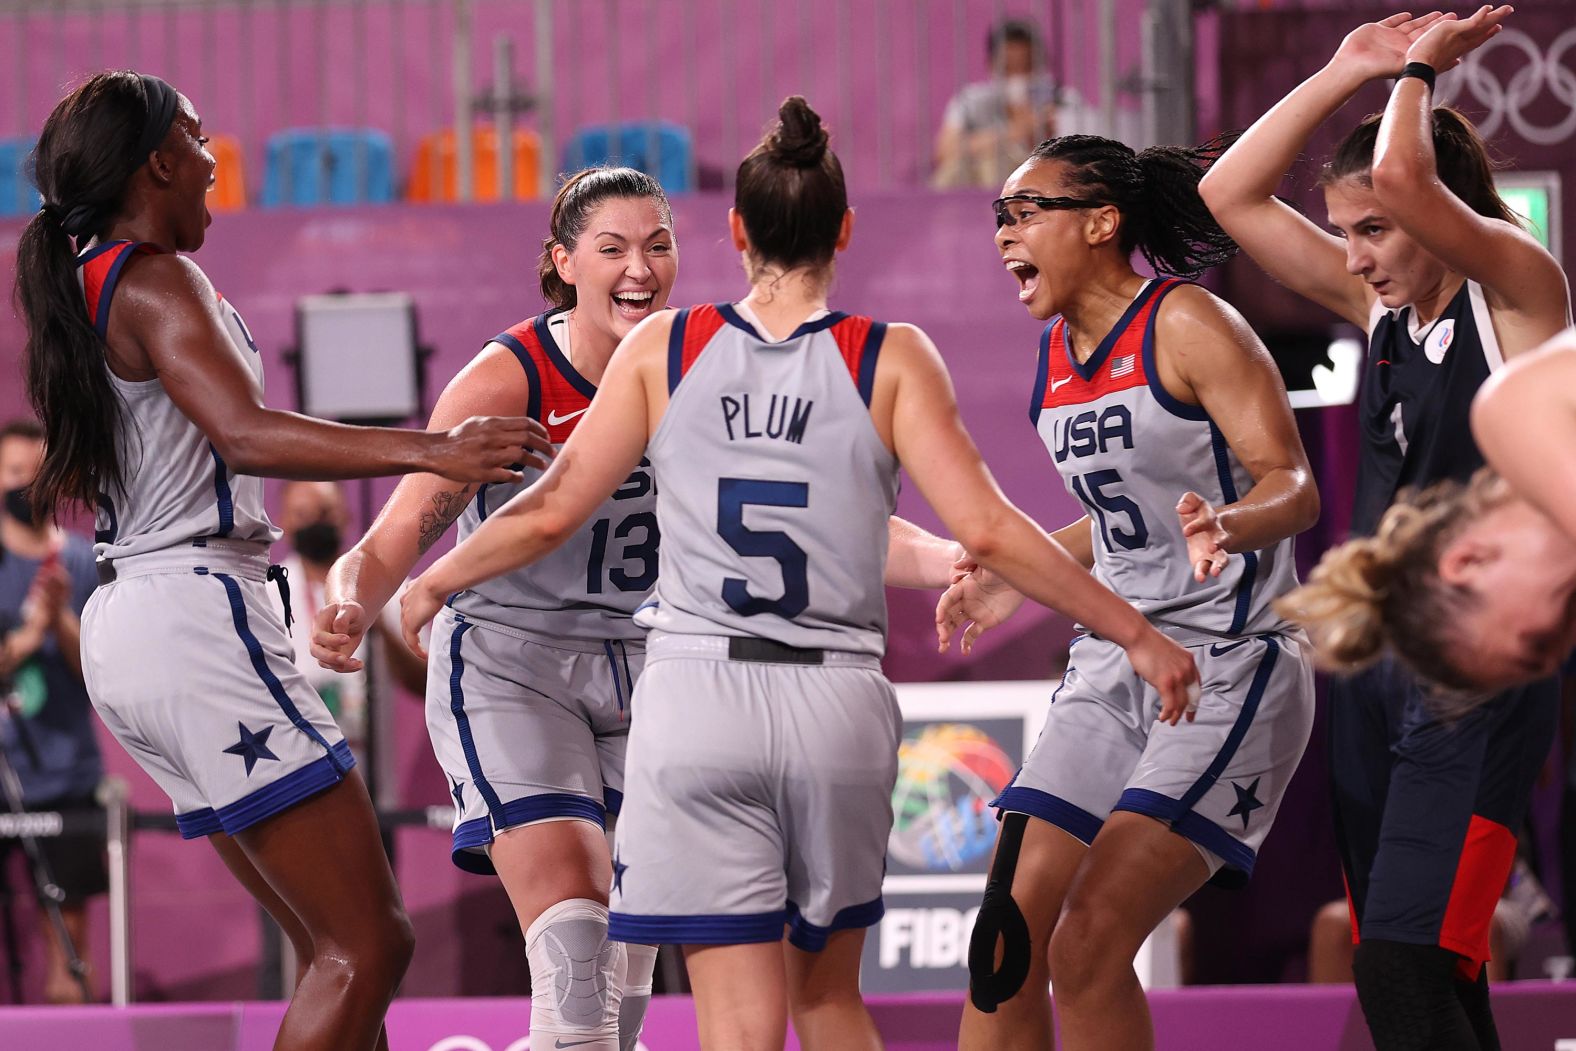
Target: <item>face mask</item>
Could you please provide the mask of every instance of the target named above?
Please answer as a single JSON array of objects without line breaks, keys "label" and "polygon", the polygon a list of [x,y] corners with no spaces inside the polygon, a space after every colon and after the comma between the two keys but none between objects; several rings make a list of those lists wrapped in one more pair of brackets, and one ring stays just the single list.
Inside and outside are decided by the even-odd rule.
[{"label": "face mask", "polygon": [[342,535],[339,527],[330,521],[320,520],[296,530],[291,537],[292,546],[299,555],[308,562],[323,563],[332,562],[341,552]]},{"label": "face mask", "polygon": [[27,487],[7,490],[4,495],[4,508],[6,513],[19,522],[30,527],[36,526],[36,512]]}]

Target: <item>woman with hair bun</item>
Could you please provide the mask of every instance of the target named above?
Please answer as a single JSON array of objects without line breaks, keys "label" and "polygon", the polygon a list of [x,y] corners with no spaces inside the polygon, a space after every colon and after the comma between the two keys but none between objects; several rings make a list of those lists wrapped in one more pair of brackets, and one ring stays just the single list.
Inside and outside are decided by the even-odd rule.
[{"label": "woman with hair bun", "polygon": [[[1498,32],[1511,9],[1483,7],[1470,17],[1398,14],[1350,32],[1330,61],[1252,126],[1203,181],[1203,195],[1222,224],[1271,276],[1369,333],[1369,361],[1359,403],[1361,436],[1352,542],[1282,607],[1329,645],[1332,664],[1367,666],[1330,684],[1330,750],[1338,838],[1358,943],[1353,964],[1357,991],[1378,1051],[1498,1048],[1482,964],[1489,956],[1490,914],[1514,862],[1515,838],[1557,722],[1558,684],[1552,678],[1444,710],[1418,675],[1459,688],[1475,688],[1480,674],[1502,668],[1503,630],[1485,615],[1516,601],[1514,589],[1489,604],[1478,602],[1487,583],[1527,585],[1497,565],[1504,543],[1475,522],[1454,520],[1447,510],[1457,501],[1509,527],[1510,505],[1490,514],[1492,487],[1485,481],[1387,513],[1401,491],[1449,480],[1465,484],[1485,463],[1468,424],[1473,400],[1492,372],[1569,325],[1569,291],[1557,262],[1520,225],[1495,190],[1485,143],[1461,113],[1431,105],[1433,79]],[[1333,236],[1273,196],[1278,184],[1314,131],[1369,81],[1397,77],[1384,114],[1367,117],[1338,145],[1321,178]],[[1428,649],[1428,638],[1449,640],[1449,658]],[[1417,573],[1437,561],[1439,576]]]},{"label": "woman with hair bun", "polygon": [[403,600],[406,638],[413,638],[450,592],[542,558],[569,535],[646,454],[661,478],[656,511],[663,532],[662,569],[653,599],[636,617],[652,628],[629,749],[625,811],[616,836],[610,932],[615,940],[677,942],[685,948],[704,1048],[737,1051],[782,1048],[789,1012],[802,1047],[873,1050],[881,1041],[859,995],[858,975],[865,930],[882,916],[881,888],[901,725],[893,690],[879,669],[887,629],[883,582],[925,586],[949,578],[953,546],[930,543],[927,563],[887,555],[905,543],[891,516],[900,461],[968,552],[1018,587],[1126,647],[1134,666],[1178,717],[1197,676],[1190,657],[1090,575],[1000,494],[961,423],[946,368],[923,331],[828,310],[834,255],[848,245],[853,227],[841,166],[814,111],[797,95],[783,102],[777,123],[740,165],[729,228],[751,283],[741,301],[694,307],[644,321],[623,343],[585,420],[541,481],[506,505],[418,580]]},{"label": "woman with hair bun", "polygon": [[[1100,629],[1083,623],[1040,737],[1013,781],[993,803],[1004,816],[992,872],[970,945],[970,991],[959,1046],[965,1049],[1044,1048],[1053,1043],[1050,985],[1064,1047],[1103,1050],[1153,1047],[1154,1030],[1132,963],[1142,943],[1168,914],[1207,881],[1245,883],[1307,742],[1313,713],[1312,660],[1306,638],[1273,611],[1272,602],[1296,584],[1292,538],[1317,520],[1319,499],[1278,370],[1261,343],[1230,305],[1185,280],[1230,257],[1236,247],[1200,201],[1197,182],[1224,146],[1132,148],[1101,136],[1073,135],[1046,141],[1008,179],[996,204],[996,245],[1029,313],[1045,322],[1029,414],[1064,483],[1088,514],[1052,534],[1198,662],[1203,690],[1180,724]],[[991,573],[976,570],[949,590],[937,612],[948,631],[969,622],[963,646],[1012,613],[1021,598]],[[1132,266],[1135,250],[1163,277],[1145,278]]]},{"label": "woman with hair bun", "polygon": [[[183,838],[207,838],[235,877],[280,925],[294,948],[299,977],[274,1046],[305,1051],[362,1051],[388,1047],[382,1019],[413,952],[412,930],[381,843],[376,816],[350,750],[324,703],[293,665],[287,588],[267,549],[280,535],[263,508],[263,477],[329,480],[427,471],[466,484],[515,480],[520,465],[544,465],[545,434],[510,408],[503,419],[453,418],[434,432],[345,426],[265,406],[262,359],[240,315],[188,256],[203,247],[211,217],[204,201],[216,169],[193,104],[160,78],[118,70],[92,76],[58,103],[41,129],[32,167],[44,203],[18,244],[17,291],[27,329],[26,380],[30,399],[46,431],[45,459],[29,493],[41,517],[74,505],[98,510],[96,554],[101,583],[80,618],[84,683],[104,723],[171,800]],[[268,583],[281,585],[284,620]]]},{"label": "woman with hair bun", "polygon": [[[460,869],[501,879],[524,934],[531,978],[533,1046],[575,1046],[590,1051],[633,1049],[651,992],[656,945],[609,942],[607,904],[613,869],[605,831],[621,809],[633,687],[644,661],[644,630],[631,618],[657,578],[659,544],[653,471],[642,458],[597,509],[595,523],[568,539],[550,560],[455,591],[436,621],[426,690],[428,734],[455,801],[452,861]],[[679,260],[668,199],[655,178],[634,169],[596,167],[570,174],[556,194],[537,274],[548,310],[496,335],[450,383],[433,410],[433,427],[478,411],[523,412],[546,427],[555,449],[569,440],[594,401],[618,342],[643,320],[665,311]],[[461,542],[496,510],[541,476],[532,469],[515,485],[458,485],[429,474],[404,478],[365,537],[334,564],[314,626],[313,652],[330,670],[353,671],[362,637],[420,559],[458,518]]]}]

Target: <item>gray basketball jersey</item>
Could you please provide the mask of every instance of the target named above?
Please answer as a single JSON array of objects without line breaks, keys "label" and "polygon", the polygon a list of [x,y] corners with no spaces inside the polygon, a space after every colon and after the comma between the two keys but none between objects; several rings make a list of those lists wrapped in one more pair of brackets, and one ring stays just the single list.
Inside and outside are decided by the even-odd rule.
[{"label": "gray basketball jersey", "polygon": [[669,359],[670,404],[647,449],[663,482],[656,507],[664,541],[655,603],[638,614],[642,624],[680,634],[755,636],[792,646],[883,655],[887,612],[883,582],[890,514],[895,506],[898,464],[875,430],[868,406],[885,325],[835,312],[806,322],[782,342],[767,342],[730,304],[696,306],[679,312],[673,321]]},{"label": "gray basketball jersey", "polygon": [[[116,436],[117,454],[124,470],[124,484],[98,494],[95,550],[99,558],[114,558],[163,549],[207,537],[270,544],[281,535],[266,516],[261,478],[235,474],[203,433],[171,400],[158,379],[136,382],[122,380],[111,373],[111,380],[124,402]],[[92,247],[78,257],[77,271],[89,315],[101,339],[107,338],[111,300],[125,267],[137,256],[161,251],[151,244],[122,241]],[[219,308],[227,333],[262,387],[263,371],[259,352],[237,311],[220,295]]]},{"label": "gray basketball jersey", "polygon": [[[631,615],[648,596],[657,579],[659,538],[655,475],[645,459],[620,488],[602,504],[588,524],[554,552],[528,567],[491,579],[451,598],[449,605],[457,611],[482,620],[553,638],[588,641],[642,639],[645,630],[634,623]],[[555,311],[521,322],[493,339],[513,352],[530,381],[528,415],[546,426],[555,448],[562,448],[589,407],[597,389],[577,371],[560,349],[548,325]],[[484,484],[459,519],[459,538],[462,542],[496,509],[536,481],[542,473],[526,466],[520,484]]]},{"label": "gray basketball jersey", "polygon": [[1080,365],[1067,344],[1065,322],[1056,317],[1042,334],[1038,372],[1030,414],[1069,491],[1084,505],[1092,519],[1096,577],[1174,637],[1237,636],[1280,630],[1286,625],[1272,609],[1272,601],[1296,585],[1293,543],[1290,537],[1267,549],[1232,556],[1220,576],[1196,583],[1175,507],[1183,492],[1195,491],[1216,506],[1233,502],[1254,483],[1204,409],[1178,401],[1163,388],[1155,362],[1155,319],[1161,299],[1183,281],[1150,281],[1088,360]]}]

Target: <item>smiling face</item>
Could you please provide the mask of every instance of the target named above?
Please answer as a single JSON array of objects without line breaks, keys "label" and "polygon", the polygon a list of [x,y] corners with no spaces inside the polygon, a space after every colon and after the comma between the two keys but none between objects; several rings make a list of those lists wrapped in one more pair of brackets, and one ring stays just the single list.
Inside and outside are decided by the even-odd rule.
[{"label": "smiling face", "polygon": [[1330,227],[1345,241],[1348,272],[1365,280],[1386,308],[1395,309],[1432,298],[1450,278],[1448,269],[1389,218],[1369,183],[1360,176],[1346,176],[1324,186]]},{"label": "smiling face", "polygon": [[676,277],[677,258],[670,218],[659,202],[647,197],[621,197],[604,200],[592,212],[573,250],[555,244],[552,257],[562,279],[575,287],[576,315],[581,321],[603,331],[616,342],[629,333],[641,320],[665,308]]},{"label": "smiling face", "polygon": [[[1005,206],[1012,223],[999,226],[994,239],[1007,270],[1020,282],[1018,298],[1033,317],[1044,321],[1058,314],[1089,273],[1089,258],[1099,251],[1118,252],[1117,236],[1120,219],[1117,209],[1111,205],[1071,208],[1049,208],[1026,201],[1009,201]],[[1067,165],[1060,161],[1030,158],[1011,175],[1003,187],[1002,197],[1088,198],[1091,192],[1070,183]]]},{"label": "smiling face", "polygon": [[1481,515],[1444,546],[1439,557],[1439,578],[1468,592],[1471,600],[1451,628],[1456,642],[1445,652],[1466,678],[1488,690],[1551,676],[1576,646],[1576,544],[1551,520],[1521,499],[1513,499]]}]

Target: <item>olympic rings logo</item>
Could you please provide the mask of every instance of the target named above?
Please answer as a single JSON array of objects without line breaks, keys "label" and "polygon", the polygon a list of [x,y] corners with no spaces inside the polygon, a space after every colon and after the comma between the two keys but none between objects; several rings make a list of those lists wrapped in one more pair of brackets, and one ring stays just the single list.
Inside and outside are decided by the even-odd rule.
[{"label": "olympic rings logo", "polygon": [[[1525,141],[1539,145],[1554,145],[1569,139],[1576,131],[1576,72],[1565,64],[1566,53],[1576,47],[1576,26],[1559,34],[1544,52],[1524,31],[1506,28],[1465,59],[1459,69],[1440,78],[1437,103],[1449,105],[1464,92],[1489,110],[1477,127],[1485,139],[1494,136],[1506,123]],[[1534,124],[1524,113],[1525,108],[1545,91],[1571,111],[1559,122],[1549,126]],[[1526,59],[1505,84],[1486,66],[1485,57],[1497,48],[1512,47]]]}]

